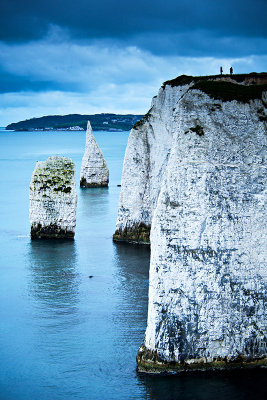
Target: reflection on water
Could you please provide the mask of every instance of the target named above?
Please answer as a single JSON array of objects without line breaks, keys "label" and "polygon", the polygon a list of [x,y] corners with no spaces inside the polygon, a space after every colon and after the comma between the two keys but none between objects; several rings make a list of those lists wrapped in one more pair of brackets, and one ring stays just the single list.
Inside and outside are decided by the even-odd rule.
[{"label": "reflection on water", "polygon": [[75,243],[72,241],[57,241],[49,240],[45,241],[30,241],[28,255],[31,277],[29,287],[29,291],[42,307],[44,312],[53,313],[56,315],[67,313],[73,313],[78,299],[79,281],[79,276],[76,271],[76,254]]},{"label": "reflection on water", "polygon": [[130,337],[136,336],[140,338],[140,332],[144,333],[144,328],[146,325],[148,298],[148,285],[150,254],[149,246],[139,245],[141,246],[136,246],[120,243],[116,243],[114,246],[114,257],[117,268],[116,267],[116,272],[118,275],[117,286],[116,288],[119,293],[121,299],[119,307],[119,316],[121,319],[120,323],[124,323],[125,327],[123,331],[125,338],[125,332]]},{"label": "reflection on water", "polygon": [[[245,370],[243,371],[229,371],[184,373],[174,376],[149,375],[136,373],[136,384],[145,391],[140,395],[142,399],[159,400],[241,400],[250,400],[257,395],[265,399],[267,395],[265,370]],[[148,287],[150,251],[148,246],[135,246],[119,243],[114,245],[114,256],[117,274],[116,286],[120,299],[114,323],[118,325],[120,334],[118,343],[116,343],[117,351],[124,351],[124,359],[127,358],[127,345],[129,348],[129,360],[133,360],[133,354],[136,354],[138,347],[141,343],[145,331],[146,325],[148,298]],[[122,365],[122,374],[124,368],[126,373],[132,372],[127,365]],[[129,398],[138,398],[134,396]]]},{"label": "reflection on water", "polygon": [[240,371],[236,370],[230,371],[203,372],[185,373],[178,376],[150,376],[143,374],[139,374],[139,380],[146,388],[147,399],[158,400],[223,400],[227,399],[232,400],[249,400],[259,398],[266,398],[267,394],[266,381],[266,373],[264,369],[259,370],[246,370]]},{"label": "reflection on water", "polygon": [[84,188],[80,188],[79,195],[80,208],[83,215],[89,219],[105,215],[110,201],[109,194],[109,188],[107,187],[105,188],[89,188],[91,189]]},{"label": "reflection on water", "polygon": [[[97,140],[104,153],[110,169],[111,184],[108,189],[78,190],[76,237],[74,242],[42,241],[29,242],[28,203],[28,185],[36,160],[44,158],[39,152],[51,148],[60,155],[63,143],[79,172],[84,142],[84,134],[63,132],[43,133],[15,132],[11,134],[2,132],[0,151],[0,166],[3,172],[0,176],[1,229],[0,296],[0,356],[1,360],[0,385],[0,400],[23,400],[161,400],[216,399],[239,400],[249,398],[266,398],[258,390],[264,388],[263,371],[251,372],[238,376],[209,375],[205,374],[175,377],[141,376],[136,373],[136,353],[143,339],[146,326],[148,286],[149,247],[113,244],[112,237],[116,221],[118,201],[120,189],[116,185],[120,182],[122,161],[128,137],[127,133],[114,133],[96,132]],[[80,155],[75,153],[77,148],[81,149]]]},{"label": "reflection on water", "polygon": [[[139,347],[143,339],[146,326],[147,312],[148,281],[150,250],[145,246],[134,246],[121,243],[113,244],[113,258],[114,268],[113,287],[114,295],[117,299],[112,318],[111,324],[112,330],[115,334],[115,347],[117,371],[117,377],[119,380],[131,383],[131,388],[128,387],[128,399],[132,399],[143,398],[144,388],[139,384],[136,372],[136,355]],[[124,397],[127,393],[125,389]],[[128,380],[131,375],[131,381]]]},{"label": "reflection on water", "polygon": [[77,230],[76,240],[79,234],[81,234],[83,238],[88,237],[89,241],[101,240],[103,237],[103,232],[106,228],[107,224],[113,224],[107,217],[109,212],[110,204],[110,192],[108,188],[95,188],[85,189],[81,188],[79,192],[79,203],[77,219],[77,226],[84,228],[83,230]]}]

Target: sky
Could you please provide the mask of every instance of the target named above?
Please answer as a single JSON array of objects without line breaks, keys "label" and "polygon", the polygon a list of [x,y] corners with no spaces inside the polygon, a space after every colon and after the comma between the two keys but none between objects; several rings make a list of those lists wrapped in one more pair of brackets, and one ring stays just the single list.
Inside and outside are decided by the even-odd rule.
[{"label": "sky", "polygon": [[0,126],[5,126],[9,123],[40,116],[71,113],[92,114],[104,112],[145,114],[150,107],[151,98],[156,95],[162,83],[181,74],[194,75],[218,74],[221,65],[226,73],[232,65],[235,73],[263,72],[267,70],[267,0],[142,0],[57,0],[0,0]]}]

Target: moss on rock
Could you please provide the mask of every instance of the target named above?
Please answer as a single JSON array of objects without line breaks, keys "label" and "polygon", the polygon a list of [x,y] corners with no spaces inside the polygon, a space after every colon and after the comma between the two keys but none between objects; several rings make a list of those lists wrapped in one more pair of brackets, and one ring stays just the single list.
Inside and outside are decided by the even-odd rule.
[{"label": "moss on rock", "polygon": [[75,165],[71,159],[64,157],[49,157],[47,161],[37,162],[36,167],[33,173],[30,185],[30,212],[31,234],[31,239],[73,239],[76,225],[76,213],[77,197],[75,183]]},{"label": "moss on rock", "polygon": [[125,229],[121,230],[116,230],[115,234],[113,236],[113,240],[116,241],[122,241],[131,243],[150,244],[150,232],[151,226],[142,223],[138,224],[135,224],[131,227],[126,227]]},{"label": "moss on rock", "polygon": [[80,187],[83,188],[101,188],[108,187],[108,181],[99,183],[95,183],[91,182],[89,184],[83,176],[80,180]]},{"label": "moss on rock", "polygon": [[204,135],[204,131],[203,127],[199,126],[201,125],[196,125],[195,127],[191,127],[190,130],[191,131],[196,133],[197,135],[202,136]]},{"label": "moss on rock", "polygon": [[75,172],[75,167],[73,161],[68,158],[64,157],[49,157],[45,163],[40,163],[40,166],[36,169],[34,179],[33,178],[34,188],[32,189],[42,191],[51,190],[57,193],[61,192],[66,193],[71,193],[71,182]]},{"label": "moss on rock", "polygon": [[59,226],[55,224],[51,224],[48,226],[43,226],[40,224],[36,224],[31,226],[31,238],[32,240],[39,239],[74,239],[74,232],[67,229],[64,229]]},{"label": "moss on rock", "polygon": [[187,360],[180,362],[174,362],[166,361],[161,358],[156,350],[154,351],[146,348],[144,344],[142,344],[139,349],[136,360],[138,372],[154,374],[177,374],[181,372],[196,371],[203,371],[226,370],[250,368],[254,368],[267,367],[267,358],[265,357],[255,359],[243,357],[240,355],[234,359],[222,358],[219,357],[211,360],[206,358]]},{"label": "moss on rock", "polygon": [[133,125],[132,129],[135,129],[136,130],[144,124],[149,119],[151,111],[151,107],[148,112],[143,116],[143,118],[138,121]]}]

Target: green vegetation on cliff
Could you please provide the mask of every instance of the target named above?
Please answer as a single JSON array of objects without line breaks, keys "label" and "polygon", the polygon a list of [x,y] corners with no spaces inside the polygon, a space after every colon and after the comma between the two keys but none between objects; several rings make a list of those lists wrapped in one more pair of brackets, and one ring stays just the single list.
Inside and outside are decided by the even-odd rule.
[{"label": "green vegetation on cliff", "polygon": [[75,171],[75,166],[72,160],[66,157],[56,157],[50,156],[46,162],[42,162],[38,164],[39,166],[36,170],[33,179],[33,186],[34,190],[38,190],[40,192],[44,190],[51,190],[57,193],[71,193],[71,181],[74,175]]},{"label": "green vegetation on cliff", "polygon": [[267,73],[256,73],[255,72],[248,74],[219,75],[201,76],[194,77],[192,76],[182,75],[172,80],[167,81],[162,84],[164,89],[167,85],[173,87],[178,86],[191,85],[189,89],[198,89],[207,94],[212,98],[224,101],[229,101],[236,100],[244,103],[256,99],[261,99],[263,92],[267,91]]},{"label": "green vegetation on cliff", "polygon": [[262,92],[267,91],[267,84],[259,85],[242,85],[224,81],[205,81],[201,80],[193,85],[190,89],[198,89],[207,94],[214,99],[218,99],[224,101],[229,101],[236,100],[240,102],[245,103],[251,100],[258,99],[262,99]]}]

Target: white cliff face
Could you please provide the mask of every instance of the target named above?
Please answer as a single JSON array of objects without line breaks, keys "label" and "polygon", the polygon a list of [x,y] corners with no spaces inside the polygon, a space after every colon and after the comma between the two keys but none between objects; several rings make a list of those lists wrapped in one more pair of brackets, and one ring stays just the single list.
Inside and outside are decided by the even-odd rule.
[{"label": "white cliff face", "polygon": [[[144,222],[143,208],[147,210],[146,223],[152,223],[150,239],[151,247],[148,323],[144,342],[138,353],[139,370],[147,371],[213,368],[223,368],[232,365],[236,366],[266,364],[266,317],[265,313],[266,267],[266,219],[265,214],[266,166],[265,162],[266,130],[265,102],[261,99],[248,100],[244,102],[215,100],[201,90],[193,89],[191,84],[173,87],[169,84],[160,89],[159,96],[153,101],[152,108],[144,123],[132,131],[125,158],[117,229],[123,230],[125,226]],[[126,192],[132,188],[129,198]]]},{"label": "white cliff face", "polygon": [[75,233],[76,219],[76,212],[77,198],[75,176],[75,165],[71,159],[64,157],[49,157],[47,161],[37,162],[36,166],[31,179],[30,188],[30,212],[31,234],[32,239],[63,238],[73,238]]},{"label": "white cliff face", "polygon": [[96,141],[93,134],[90,122],[88,121],[86,136],[86,143],[85,152],[82,161],[80,179],[80,186],[85,187],[107,187],[109,180],[109,171],[105,160],[103,154]]},{"label": "white cliff face", "polygon": [[122,181],[122,186],[119,203],[118,216],[114,240],[126,240],[132,242],[148,243],[153,212],[156,206],[162,179],[169,159],[173,138],[173,133],[171,127],[173,110],[168,105],[175,104],[185,92],[188,87],[188,85],[175,90],[160,91],[158,97],[153,99],[151,109],[144,119],[135,125],[130,134],[126,151],[123,168]]}]

